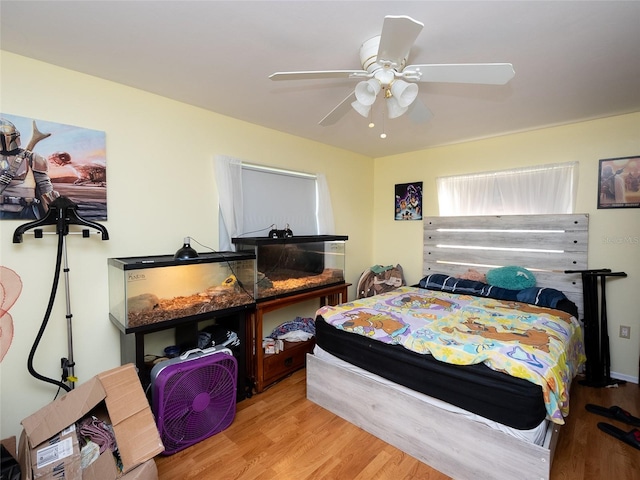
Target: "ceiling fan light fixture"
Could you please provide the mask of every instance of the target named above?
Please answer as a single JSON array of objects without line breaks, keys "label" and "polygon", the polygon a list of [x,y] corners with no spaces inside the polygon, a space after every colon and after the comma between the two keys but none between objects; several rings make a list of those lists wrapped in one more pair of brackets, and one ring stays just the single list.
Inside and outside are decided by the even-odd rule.
[{"label": "ceiling fan light fixture", "polygon": [[396,98],[398,103],[400,107],[408,107],[414,102],[417,97],[419,88],[417,84],[413,83],[409,83],[403,80],[398,79],[393,82],[390,87],[392,95]]},{"label": "ceiling fan light fixture", "polygon": [[377,69],[374,74],[374,78],[382,85],[386,87],[392,84],[395,78],[395,71],[391,68],[383,68],[385,67]]},{"label": "ceiling fan light fixture", "polygon": [[[350,104],[360,115],[366,118],[374,105],[378,94],[386,101],[387,118],[396,118],[406,113],[408,118],[415,123],[423,123],[432,118],[433,114],[429,110],[417,97],[419,88],[416,82],[503,85],[512,79],[515,74],[512,63],[420,64],[407,64],[411,52],[424,24],[406,15],[386,15],[384,19],[382,30],[380,34],[364,42],[360,48],[360,62],[363,69],[355,70],[332,70],[277,72],[268,77],[273,80],[334,79],[348,79],[358,81],[354,90],[318,123],[322,126],[333,125],[348,112]],[[370,119],[370,129],[374,126]]]},{"label": "ceiling fan light fixture", "polygon": [[398,101],[395,97],[391,97],[386,99],[387,110],[389,119],[393,119],[398,117],[402,115],[408,111],[408,107],[401,107]]},{"label": "ceiling fan light fixture", "polygon": [[377,96],[381,89],[380,83],[375,79],[371,79],[359,82],[355,88],[355,94],[357,99],[362,105],[369,106],[373,104]]},{"label": "ceiling fan light fixture", "polygon": [[365,118],[368,117],[371,110],[371,104],[369,105],[365,105],[360,102],[360,101],[357,100],[353,102],[352,101],[351,105],[355,111]]}]

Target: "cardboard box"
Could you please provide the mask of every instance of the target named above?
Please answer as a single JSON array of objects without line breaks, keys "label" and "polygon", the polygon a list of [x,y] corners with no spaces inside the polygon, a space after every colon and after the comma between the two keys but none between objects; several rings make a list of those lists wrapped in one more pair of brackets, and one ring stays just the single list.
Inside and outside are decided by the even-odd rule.
[{"label": "cardboard box", "polygon": [[[153,457],[164,450],[149,404],[133,364],[128,364],[102,373],[77,387],[22,421],[24,430],[20,440],[19,454],[24,479],[59,478],[93,480],[102,480],[119,478],[147,480],[158,478]],[[79,474],[72,467],[81,455],[72,448],[70,454],[56,463],[53,468],[66,470],[63,478],[59,475],[53,476],[39,468],[37,463],[38,455],[57,455],[58,442],[65,440],[63,431],[91,413],[107,421],[112,425],[122,462],[122,473],[117,470],[113,456],[109,451],[105,452],[91,465]],[[52,451],[41,451],[50,446]]]},{"label": "cardboard box", "polygon": [[108,456],[103,454],[97,460],[84,470],[82,476],[83,480],[88,478],[97,480],[117,478],[120,480],[158,480],[158,475],[157,468],[154,459],[150,459],[140,465],[127,473],[119,477],[115,464]]},{"label": "cardboard box", "polygon": [[80,451],[78,439],[75,428],[67,428],[49,439],[30,451],[29,459],[33,474],[33,479],[46,479],[63,478],[65,479],[82,478],[80,462]]}]

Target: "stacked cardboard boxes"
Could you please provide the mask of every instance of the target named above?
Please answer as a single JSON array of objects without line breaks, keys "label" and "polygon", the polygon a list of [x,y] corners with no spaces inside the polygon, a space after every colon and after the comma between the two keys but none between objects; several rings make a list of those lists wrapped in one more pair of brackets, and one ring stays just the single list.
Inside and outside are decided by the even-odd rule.
[{"label": "stacked cardboard boxes", "polygon": [[[157,470],[153,458],[164,450],[151,410],[134,366],[129,364],[102,373],[84,383],[22,421],[23,429],[19,444],[19,458],[24,480],[45,480],[62,478],[76,480],[157,480]],[[88,417],[95,417],[112,426],[119,455],[119,462],[110,450],[105,451],[92,463],[85,468],[81,468],[81,452],[75,427],[78,421]]]}]

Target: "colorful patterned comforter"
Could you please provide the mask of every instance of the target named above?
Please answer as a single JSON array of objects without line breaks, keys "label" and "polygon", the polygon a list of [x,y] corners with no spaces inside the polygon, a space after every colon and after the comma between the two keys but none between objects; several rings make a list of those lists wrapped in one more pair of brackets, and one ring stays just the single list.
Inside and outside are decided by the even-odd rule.
[{"label": "colorful patterned comforter", "polygon": [[317,313],[336,328],[374,338],[385,343],[397,344],[415,352],[432,355],[437,359],[450,364],[466,365],[484,362],[489,367],[532,382],[542,386],[548,417],[555,423],[563,424],[569,409],[569,388],[572,380],[585,360],[581,327],[575,318],[562,311],[516,302],[442,292],[410,287],[400,287],[394,291],[334,306],[323,306]]}]

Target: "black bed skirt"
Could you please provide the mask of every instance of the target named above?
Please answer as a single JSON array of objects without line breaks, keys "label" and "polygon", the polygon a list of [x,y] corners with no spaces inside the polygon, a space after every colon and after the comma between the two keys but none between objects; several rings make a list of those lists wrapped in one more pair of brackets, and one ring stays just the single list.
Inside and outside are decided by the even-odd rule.
[{"label": "black bed skirt", "polygon": [[546,414],[542,388],[538,385],[491,369],[483,364],[464,366],[443,363],[428,355],[412,352],[399,345],[389,345],[367,337],[337,329],[327,323],[319,315],[316,319],[316,343],[324,350],[345,361],[403,386],[446,402],[486,418],[516,429],[525,430],[536,428],[545,418]]}]

